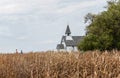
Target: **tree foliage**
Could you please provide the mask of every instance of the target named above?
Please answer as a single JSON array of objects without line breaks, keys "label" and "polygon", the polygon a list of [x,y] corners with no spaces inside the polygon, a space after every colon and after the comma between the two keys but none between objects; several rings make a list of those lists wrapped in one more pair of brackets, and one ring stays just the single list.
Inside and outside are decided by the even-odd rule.
[{"label": "tree foliage", "polygon": [[87,51],[88,50],[110,50],[115,49],[120,50],[120,0],[115,0],[113,1],[109,1],[108,3],[107,10],[100,13],[101,14],[94,15],[96,14],[90,14],[92,13],[87,14],[85,18],[85,22],[89,22],[89,24],[86,29],[86,31],[87,35],[84,38],[80,43],[78,46],[78,49],[81,50]]}]

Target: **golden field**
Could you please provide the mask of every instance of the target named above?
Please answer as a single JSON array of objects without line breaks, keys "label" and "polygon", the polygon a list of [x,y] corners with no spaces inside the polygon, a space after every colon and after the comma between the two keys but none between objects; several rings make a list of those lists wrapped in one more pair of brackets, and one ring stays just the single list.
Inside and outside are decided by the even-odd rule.
[{"label": "golden field", "polygon": [[119,51],[107,52],[100,52],[98,51],[81,53],[79,52],[55,52],[49,51],[51,52],[38,52],[34,53],[18,54],[0,54],[0,78],[120,78],[120,53]]}]

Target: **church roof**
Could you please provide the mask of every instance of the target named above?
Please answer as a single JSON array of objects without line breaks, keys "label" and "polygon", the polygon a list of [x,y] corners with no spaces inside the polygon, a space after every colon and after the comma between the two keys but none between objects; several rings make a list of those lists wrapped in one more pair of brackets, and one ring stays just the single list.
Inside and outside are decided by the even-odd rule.
[{"label": "church roof", "polygon": [[65,42],[66,46],[74,46],[75,44],[74,40],[66,40]]},{"label": "church roof", "polygon": [[71,32],[68,24],[67,27],[65,34],[69,34],[67,35],[71,34]]},{"label": "church roof", "polygon": [[67,41],[66,36],[63,36],[61,41],[62,42],[60,43],[65,42],[66,46],[77,46],[83,38],[85,36],[71,36],[72,38],[72,40],[68,40]]},{"label": "church roof", "polygon": [[62,44],[58,44],[56,48],[57,49],[64,49],[64,45]]},{"label": "church roof", "polygon": [[72,37],[75,42],[76,47],[77,46],[83,38],[85,36],[72,36]]}]

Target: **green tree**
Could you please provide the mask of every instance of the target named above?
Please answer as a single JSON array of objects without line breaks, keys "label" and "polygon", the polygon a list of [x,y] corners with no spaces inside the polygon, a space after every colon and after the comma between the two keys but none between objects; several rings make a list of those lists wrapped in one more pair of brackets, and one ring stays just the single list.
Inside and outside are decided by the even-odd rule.
[{"label": "green tree", "polygon": [[90,50],[102,50],[100,51],[106,50],[110,50],[115,49],[120,50],[120,0],[113,0],[115,1],[110,1],[108,2],[108,6],[105,8],[108,10],[101,12],[102,13],[96,15],[94,14],[90,14],[92,13],[87,14],[85,18],[85,22],[89,22],[89,24],[86,29],[86,34],[87,34],[84,38],[80,43],[78,46],[78,49],[81,50],[85,51]]}]

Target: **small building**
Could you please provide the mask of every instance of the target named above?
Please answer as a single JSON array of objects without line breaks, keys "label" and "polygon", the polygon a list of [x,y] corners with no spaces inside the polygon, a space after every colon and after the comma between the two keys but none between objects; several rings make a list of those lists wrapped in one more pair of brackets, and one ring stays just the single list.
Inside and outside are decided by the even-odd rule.
[{"label": "small building", "polygon": [[69,25],[67,25],[67,28],[65,34],[64,36],[63,34],[60,44],[57,45],[56,49],[59,50],[73,51],[77,51],[77,46],[83,38],[85,36],[72,36],[71,33]]}]

